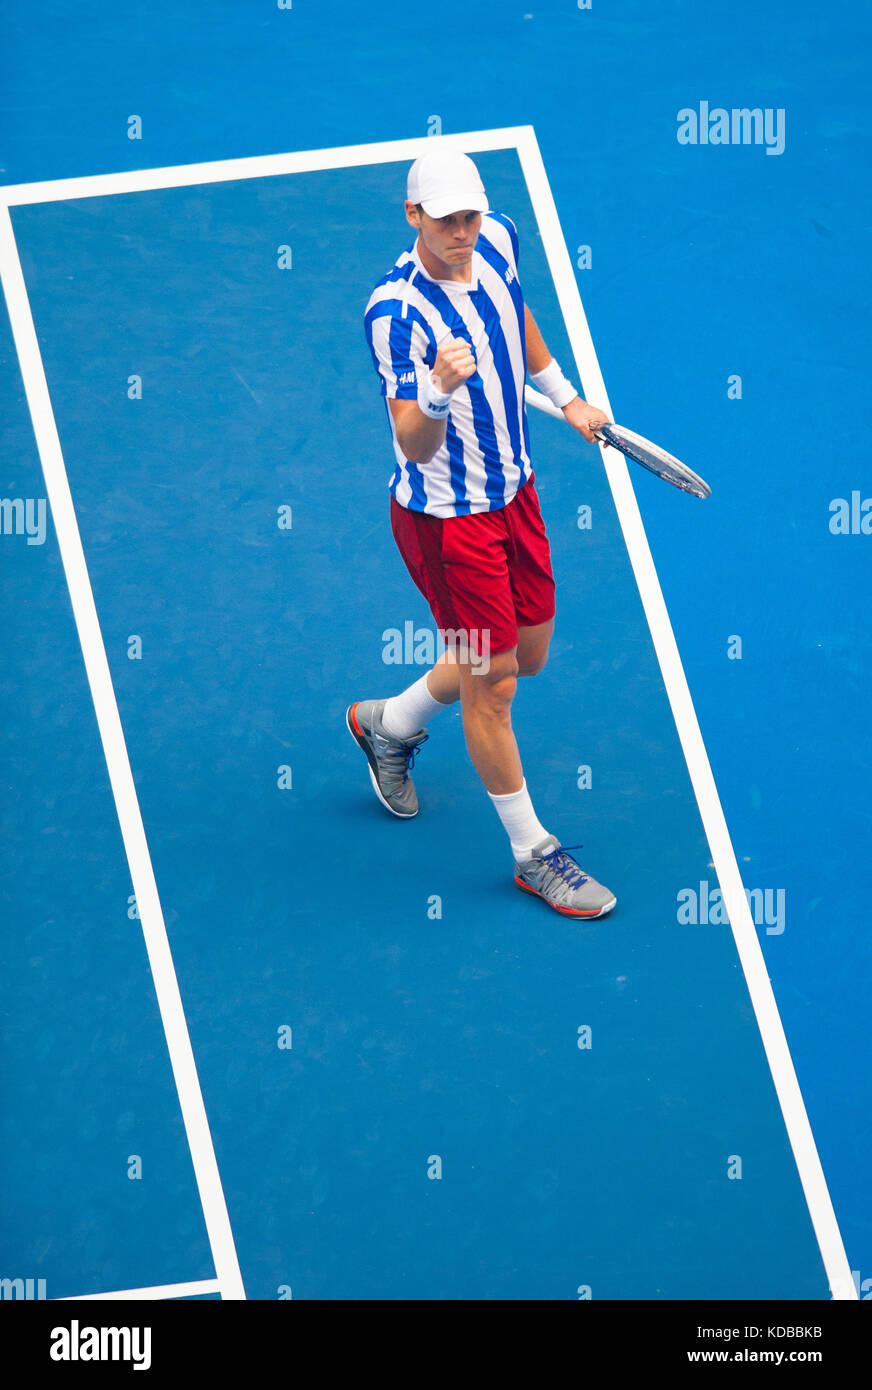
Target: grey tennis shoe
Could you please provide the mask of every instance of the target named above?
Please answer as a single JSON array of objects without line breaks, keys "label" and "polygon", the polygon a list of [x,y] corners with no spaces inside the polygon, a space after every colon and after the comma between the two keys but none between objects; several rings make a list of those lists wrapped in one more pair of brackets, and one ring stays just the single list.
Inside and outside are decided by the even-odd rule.
[{"label": "grey tennis shoe", "polygon": [[[533,848],[531,858],[522,864],[515,863],[514,882],[524,891],[540,897],[556,911],[572,917],[594,918],[604,915],[616,906],[616,897],[612,892],[583,871],[569,852],[554,836],[549,836]],[[568,848],[578,849],[581,845]]]},{"label": "grey tennis shoe", "polygon": [[418,801],[413,782],[409,774],[420,746],[430,736],[423,729],[408,739],[400,740],[387,733],[381,719],[386,699],[356,702],[346,711],[346,722],[350,733],[367,758],[372,785],[381,803],[396,816],[409,819],[418,813]]}]

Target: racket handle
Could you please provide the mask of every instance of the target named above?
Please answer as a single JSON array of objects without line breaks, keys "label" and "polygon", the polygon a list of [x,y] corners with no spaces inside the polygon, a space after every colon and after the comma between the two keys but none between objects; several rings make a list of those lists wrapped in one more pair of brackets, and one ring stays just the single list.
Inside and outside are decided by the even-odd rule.
[{"label": "racket handle", "polygon": [[[525,385],[524,392],[525,400],[528,405],[554,417],[566,421],[562,409],[553,404],[549,398],[529,385]],[[604,442],[597,428],[591,428],[591,432],[600,442]]]},{"label": "racket handle", "polygon": [[525,385],[524,392],[526,404],[554,417],[566,421],[562,410],[558,407],[545,395],[529,385]]}]

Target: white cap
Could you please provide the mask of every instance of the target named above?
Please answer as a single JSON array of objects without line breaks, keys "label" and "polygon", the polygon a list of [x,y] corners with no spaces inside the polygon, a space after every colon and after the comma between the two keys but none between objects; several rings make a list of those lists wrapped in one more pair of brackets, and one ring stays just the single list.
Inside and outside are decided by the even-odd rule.
[{"label": "white cap", "polygon": [[414,162],[409,171],[407,183],[407,200],[421,205],[429,216],[439,218],[455,212],[469,210],[481,212],[489,212],[489,206],[478,170],[470,158],[459,151],[434,145],[434,149],[429,149]]}]

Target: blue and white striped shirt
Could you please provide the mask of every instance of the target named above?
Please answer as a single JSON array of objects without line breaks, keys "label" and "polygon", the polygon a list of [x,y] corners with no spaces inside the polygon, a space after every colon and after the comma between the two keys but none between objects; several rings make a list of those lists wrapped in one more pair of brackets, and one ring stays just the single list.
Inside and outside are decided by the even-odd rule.
[{"label": "blue and white striped shirt", "polygon": [[[413,242],[376,286],[366,307],[365,331],[379,377],[393,439],[396,466],[388,485],[398,503],[408,508],[441,517],[496,510],[508,504],[533,473],[523,393],[526,374],[526,347],[523,297],[517,275],[518,239],[515,223],[501,213],[484,214],[471,262],[471,279],[467,282],[434,280],[424,268]],[[431,460],[423,464],[406,458],[399,446],[387,398],[417,399],[419,375],[425,376],[434,363],[439,346],[448,337],[463,338],[470,344],[477,364],[477,371],[453,393],[443,444]]]}]

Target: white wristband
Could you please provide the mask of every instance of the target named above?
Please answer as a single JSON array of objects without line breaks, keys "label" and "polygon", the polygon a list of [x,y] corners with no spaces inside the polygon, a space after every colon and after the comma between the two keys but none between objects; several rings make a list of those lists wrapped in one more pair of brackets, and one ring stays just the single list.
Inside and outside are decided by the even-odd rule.
[{"label": "white wristband", "polygon": [[560,367],[553,358],[543,370],[530,377],[532,383],[558,407],[562,408],[578,395],[579,393],[564,376]]},{"label": "white wristband", "polygon": [[431,369],[419,383],[418,396],[417,400],[419,408],[428,417],[441,420],[447,417],[449,410],[452,393],[443,393],[438,391],[434,383]]}]

